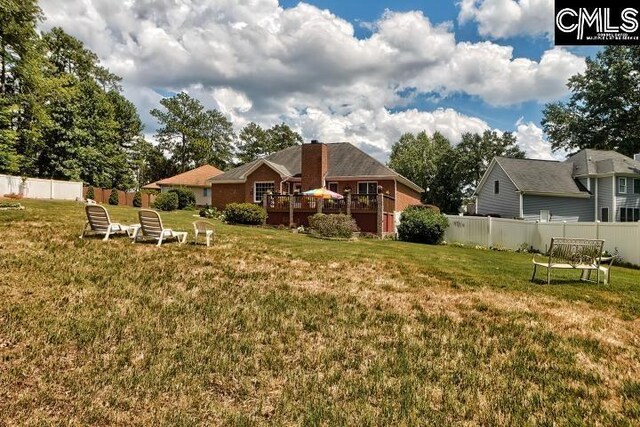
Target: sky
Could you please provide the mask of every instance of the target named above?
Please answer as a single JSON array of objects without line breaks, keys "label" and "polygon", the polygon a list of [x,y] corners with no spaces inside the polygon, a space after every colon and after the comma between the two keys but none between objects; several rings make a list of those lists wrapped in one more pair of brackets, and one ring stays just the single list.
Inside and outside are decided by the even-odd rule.
[{"label": "sky", "polygon": [[552,151],[540,124],[545,103],[568,99],[567,79],[585,69],[585,58],[598,52],[593,48],[562,48],[553,46],[553,0],[399,0],[393,1],[295,0],[40,0],[46,19],[40,26],[45,31],[57,25],[86,44],[112,72],[121,76],[124,95],[136,105],[150,140],[158,125],[149,113],[165,97],[183,91],[199,99],[207,108],[219,108],[233,123],[236,131],[253,121],[266,128],[284,121],[308,140],[317,139],[325,142],[350,141],[380,160],[387,161],[392,144],[405,132],[442,132],[455,146],[464,132],[511,131],[529,158],[561,159],[565,153]]}]

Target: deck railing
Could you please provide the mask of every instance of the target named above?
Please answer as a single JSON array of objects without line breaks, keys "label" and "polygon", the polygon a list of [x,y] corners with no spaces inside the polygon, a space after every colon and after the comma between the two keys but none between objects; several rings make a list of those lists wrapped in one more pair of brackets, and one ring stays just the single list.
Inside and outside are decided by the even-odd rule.
[{"label": "deck railing", "polygon": [[288,212],[288,224],[292,224],[296,221],[300,221],[300,216],[307,217],[319,212],[326,213],[343,213],[349,215],[354,215],[366,224],[371,224],[372,219],[366,220],[372,215],[376,216],[374,224],[377,224],[377,233],[381,236],[390,231],[395,209],[395,199],[387,195],[377,194],[353,194],[347,193],[343,199],[318,199],[312,196],[297,195],[265,194],[261,205],[269,212],[273,213],[275,218],[282,218],[283,213]]},{"label": "deck railing", "polygon": [[[347,195],[342,199],[328,199],[320,200],[312,196],[298,195],[289,195],[269,194],[265,195],[266,201],[266,207],[268,211],[288,211],[291,203],[295,211],[317,210],[320,202],[322,205],[322,212],[329,213],[346,213],[351,211],[358,212],[377,212],[378,208],[378,194],[356,194]],[[386,195],[383,198],[384,208],[386,212],[393,212],[394,199]]]}]

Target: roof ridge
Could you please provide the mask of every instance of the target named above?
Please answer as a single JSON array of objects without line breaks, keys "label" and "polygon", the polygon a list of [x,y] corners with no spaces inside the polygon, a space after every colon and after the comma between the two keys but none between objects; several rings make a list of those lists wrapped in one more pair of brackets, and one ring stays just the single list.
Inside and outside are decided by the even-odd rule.
[{"label": "roof ridge", "polygon": [[556,163],[560,164],[565,163],[565,162],[557,160],[543,159],[536,159],[522,158],[518,158],[503,156],[496,156],[496,158],[500,159],[517,160],[521,160],[543,162]]}]

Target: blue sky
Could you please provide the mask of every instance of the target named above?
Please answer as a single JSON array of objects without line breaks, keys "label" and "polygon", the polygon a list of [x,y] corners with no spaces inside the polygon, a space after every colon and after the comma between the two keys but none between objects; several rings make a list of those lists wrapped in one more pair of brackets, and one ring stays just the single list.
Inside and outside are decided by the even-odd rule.
[{"label": "blue sky", "polygon": [[239,130],[251,120],[265,127],[284,121],[302,134],[306,140],[352,141],[384,162],[392,145],[403,132],[440,131],[455,145],[464,132],[481,132],[488,129],[514,132],[522,148],[533,158],[560,158],[563,153],[552,153],[540,126],[544,104],[567,99],[566,84],[570,76],[583,71],[585,57],[598,51],[592,48],[570,49],[554,47],[552,40],[553,0],[365,1],[309,0],[184,0],[180,2],[133,0],[124,3],[107,0],[40,0],[47,19],[41,27],[61,26],[97,53],[104,65],[123,78],[124,94],[135,103],[144,122],[147,136],[152,140],[157,124],[148,112],[159,105],[161,98],[183,90],[200,99],[207,107],[221,110]]},{"label": "blue sky", "polygon": [[[372,1],[360,0],[343,1],[337,0],[310,0],[306,2],[323,9],[327,9],[352,23],[359,39],[369,38],[372,32],[360,24],[377,21],[385,11],[390,10],[398,12],[420,10],[435,23],[450,23],[454,27],[457,41],[480,42],[488,38],[480,36],[477,25],[473,22],[462,24],[457,23],[459,9],[456,5],[457,1],[427,0]],[[536,101],[525,102],[498,108],[484,102],[481,98],[462,94],[455,95],[436,101],[427,96],[421,96],[414,102],[404,108],[415,108],[429,110],[440,107],[453,108],[468,115],[480,117],[495,128],[514,131],[513,125],[521,118],[538,124],[542,121],[544,104]],[[507,37],[500,40],[501,44],[513,46],[515,56],[539,60],[543,53],[553,46],[553,41],[545,35],[534,36],[527,35],[518,37]],[[580,56],[594,56],[600,48],[596,47],[575,47],[568,49]],[[283,7],[292,7],[301,2],[297,0],[279,1]],[[554,19],[550,14],[549,19]]]}]

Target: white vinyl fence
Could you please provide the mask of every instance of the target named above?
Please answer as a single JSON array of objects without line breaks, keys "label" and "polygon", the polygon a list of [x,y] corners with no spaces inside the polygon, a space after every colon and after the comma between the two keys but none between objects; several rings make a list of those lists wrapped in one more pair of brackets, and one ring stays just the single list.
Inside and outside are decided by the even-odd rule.
[{"label": "white vinyl fence", "polygon": [[449,220],[450,225],[445,234],[445,240],[450,243],[454,242],[489,247],[497,247],[514,250],[526,247],[531,247],[545,253],[552,237],[600,238],[605,240],[604,249],[611,253],[617,251],[624,261],[640,266],[640,222],[630,223],[572,222],[554,222],[544,223],[507,219],[484,217],[447,216]]},{"label": "white vinyl fence", "polygon": [[53,180],[34,178],[28,178],[24,181],[21,177],[6,175],[0,175],[0,196],[11,194],[21,194],[26,198],[71,200],[82,199],[82,194],[83,182],[78,182]]}]

